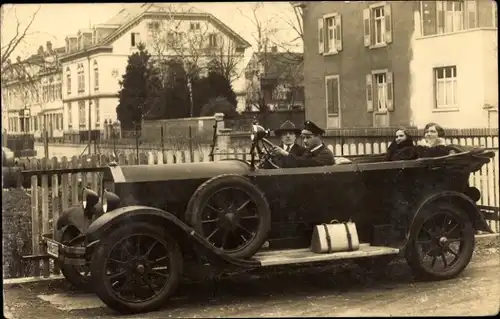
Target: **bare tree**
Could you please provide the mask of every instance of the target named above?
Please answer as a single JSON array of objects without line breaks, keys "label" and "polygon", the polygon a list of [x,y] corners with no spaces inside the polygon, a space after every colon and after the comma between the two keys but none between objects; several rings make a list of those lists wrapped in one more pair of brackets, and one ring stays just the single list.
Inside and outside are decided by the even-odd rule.
[{"label": "bare tree", "polygon": [[[256,44],[253,57],[249,64],[253,72],[245,74],[246,80],[246,90],[247,94],[246,99],[246,109],[251,110],[256,107],[260,112],[264,112],[269,109],[265,102],[263,91],[261,89],[261,76],[267,73],[268,61],[268,53],[269,45],[273,36],[277,29],[273,27],[274,18],[263,19],[262,11],[264,4],[261,2],[257,2],[252,7],[252,12],[249,16],[245,14],[239,9],[241,15],[245,17],[251,24],[253,28],[252,36]],[[263,66],[263,70],[261,70],[257,67],[261,65]]]},{"label": "bare tree", "polygon": [[227,79],[229,83],[232,83],[241,76],[243,69],[239,70],[240,65],[244,58],[243,51],[239,52],[235,43],[227,38],[220,35],[214,35],[209,38],[209,60],[208,67],[220,73]]},{"label": "bare tree", "polygon": [[[31,98],[39,99],[40,86],[37,80],[37,75],[41,69],[47,67],[46,61],[35,56],[30,57],[26,59],[21,59],[18,55],[13,63],[11,60],[15,51],[20,49],[20,46],[26,42],[27,38],[36,34],[36,32],[30,32],[30,29],[40,9],[40,5],[30,18],[26,26],[22,27],[14,6],[7,7],[1,6],[1,28],[15,29],[15,34],[11,39],[5,39],[2,35],[1,44],[1,75],[2,89],[8,87],[11,95],[20,99],[22,103],[26,103]],[[15,16],[16,20],[16,26],[5,26],[5,16]]]}]

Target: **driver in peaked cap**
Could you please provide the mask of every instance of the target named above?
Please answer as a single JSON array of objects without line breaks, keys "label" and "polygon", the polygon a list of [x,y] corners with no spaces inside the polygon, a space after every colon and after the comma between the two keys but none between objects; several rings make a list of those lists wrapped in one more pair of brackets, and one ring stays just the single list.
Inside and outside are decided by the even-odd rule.
[{"label": "driver in peaked cap", "polygon": [[326,147],[322,140],[322,135],[326,132],[311,121],[306,121],[300,135],[307,150],[301,155],[294,155],[277,146],[272,149],[272,153],[274,156],[278,156],[282,159],[281,163],[283,168],[303,167],[324,166],[334,165],[335,161],[333,153]]}]

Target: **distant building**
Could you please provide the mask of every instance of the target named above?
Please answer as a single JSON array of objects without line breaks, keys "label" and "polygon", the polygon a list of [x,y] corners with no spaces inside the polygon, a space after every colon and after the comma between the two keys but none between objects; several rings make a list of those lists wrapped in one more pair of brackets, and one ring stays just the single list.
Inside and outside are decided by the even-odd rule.
[{"label": "distant building", "polygon": [[2,77],[6,80],[2,87],[2,115],[6,116],[3,128],[10,134],[32,133],[39,138],[43,129],[47,130],[50,137],[62,137],[63,131],[63,119],[61,65],[59,58],[65,53],[65,48],[53,48],[52,43],[48,41],[45,48],[40,46],[37,52],[23,61],[19,59],[8,68],[8,73]]},{"label": "distant building", "polygon": [[[54,75],[54,80],[57,85],[57,105],[49,105],[52,95],[49,89],[48,101],[40,102],[40,109],[46,113],[40,113],[36,107],[15,104],[8,104],[7,108],[12,115],[12,124],[8,131],[25,132],[25,127],[20,127],[16,111],[26,108],[31,109],[31,118],[46,114],[50,120],[54,116],[54,122],[42,122],[53,128],[55,136],[74,141],[86,139],[89,128],[101,134],[104,130],[104,120],[116,121],[116,108],[118,104],[119,81],[125,72],[129,56],[137,51],[138,43],[144,43],[149,52],[155,57],[155,51],[152,47],[159,38],[164,39],[175,37],[187,46],[192,37],[200,36],[201,28],[206,25],[203,35],[201,52],[206,52],[200,57],[200,61],[214,55],[214,49],[242,56],[250,44],[225,24],[212,15],[185,4],[167,4],[145,3],[143,4],[129,4],[110,20],[87,29],[80,30],[77,34],[67,36],[65,47],[57,50],[57,69],[41,78],[47,77],[47,85],[52,85],[50,75]],[[159,20],[175,24],[175,28],[170,29],[164,34],[158,31]],[[169,57],[179,56],[178,52],[167,48],[161,53]],[[30,129],[39,133],[43,126],[35,123]]]},{"label": "distant building", "polygon": [[303,53],[278,52],[276,47],[272,47],[271,51],[263,53],[254,53],[251,58],[245,69],[246,90],[245,107],[248,111],[254,111],[259,110],[260,105],[265,104],[272,110],[285,110],[304,107],[304,92]]},{"label": "distant building", "polygon": [[295,2],[297,6],[302,8],[304,20],[304,72],[306,111],[306,118],[328,128],[410,126],[423,127],[427,122],[436,121],[446,127],[466,128],[496,126],[498,119],[497,7],[495,1],[484,0],[467,0],[463,1],[411,1]]}]

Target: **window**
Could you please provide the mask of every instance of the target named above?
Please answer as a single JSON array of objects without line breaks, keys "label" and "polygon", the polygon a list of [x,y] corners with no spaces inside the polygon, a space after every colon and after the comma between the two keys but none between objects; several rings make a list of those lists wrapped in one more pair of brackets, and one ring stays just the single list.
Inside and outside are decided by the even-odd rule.
[{"label": "window", "polygon": [[72,106],[71,102],[68,102],[67,106],[68,118],[68,129],[72,130]]},{"label": "window", "polygon": [[200,30],[200,23],[198,22],[191,22],[190,25],[190,30]]},{"label": "window", "polygon": [[216,33],[212,33],[210,34],[209,35],[209,47],[213,48],[217,47],[218,43],[217,43],[218,38]]},{"label": "window", "polygon": [[388,111],[394,111],[393,100],[393,78],[392,73],[387,70],[376,70],[371,73],[366,75],[366,90],[367,110],[368,112],[385,113]]},{"label": "window", "polygon": [[374,8],[372,9],[373,19],[374,31],[373,38],[374,42],[372,42],[376,45],[385,43],[385,23],[384,8],[383,6],[381,7]]},{"label": "window", "polygon": [[363,10],[364,38],[364,46],[372,48],[382,47],[392,42],[392,23],[391,16],[392,16],[390,4],[377,3],[372,5],[368,8]]},{"label": "window", "polygon": [[457,73],[456,66],[448,66],[446,67],[440,67],[434,69],[435,92],[436,109],[443,108],[457,107]]},{"label": "window", "polygon": [[77,80],[78,88],[78,92],[81,93],[85,91],[85,79],[84,68],[83,64],[78,64],[77,69],[77,76],[78,76]]},{"label": "window", "polygon": [[134,32],[132,33],[131,34],[131,46],[136,48],[141,41],[140,37],[140,33]]},{"label": "window", "polygon": [[341,20],[341,16],[337,13],[333,13],[324,16],[318,20],[318,46],[320,54],[335,54],[342,50],[342,41]]},{"label": "window", "polygon": [[67,82],[66,80],[67,90],[67,95],[70,95],[71,93],[71,73],[69,67],[66,70],[66,76]]},{"label": "window", "polygon": [[446,1],[421,1],[420,6],[420,14],[422,22],[422,28],[421,32],[424,36],[428,35],[452,33],[466,29],[477,28],[477,10],[478,0],[469,0],[465,1],[461,0],[448,0]]},{"label": "window", "polygon": [[62,83],[59,81],[57,84],[57,99],[60,100],[62,99]]},{"label": "window", "polygon": [[340,100],[339,79],[339,75],[334,75],[325,77],[326,94],[326,98],[327,106],[326,104],[327,113],[328,117],[337,116],[339,115],[340,106]]},{"label": "window", "polygon": [[98,128],[100,127],[100,112],[99,99],[95,99],[94,101],[95,109],[95,127]]},{"label": "window", "polygon": [[85,115],[85,101],[82,100],[78,102],[79,108],[79,124],[80,128],[84,128],[85,126],[86,120]]},{"label": "window", "polygon": [[463,16],[464,14],[463,9],[463,5],[462,1],[437,1],[436,5],[437,9],[437,33],[449,33],[459,31],[463,29]]},{"label": "window", "polygon": [[97,61],[94,61],[94,91],[98,91],[99,89],[99,74]]}]

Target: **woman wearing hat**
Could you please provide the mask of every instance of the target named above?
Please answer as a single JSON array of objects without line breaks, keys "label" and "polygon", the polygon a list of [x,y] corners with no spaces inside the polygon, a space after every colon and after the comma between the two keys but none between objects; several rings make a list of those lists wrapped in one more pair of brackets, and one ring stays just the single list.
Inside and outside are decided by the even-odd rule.
[{"label": "woman wearing hat", "polygon": [[279,129],[274,130],[276,136],[280,137],[282,143],[281,147],[286,151],[291,154],[298,156],[302,155],[305,151],[305,148],[301,146],[296,143],[297,136],[301,135],[301,130],[295,127],[293,123],[287,120],[281,125]]}]

